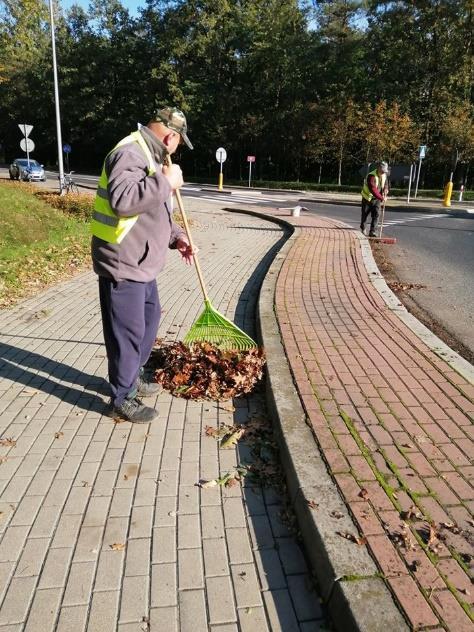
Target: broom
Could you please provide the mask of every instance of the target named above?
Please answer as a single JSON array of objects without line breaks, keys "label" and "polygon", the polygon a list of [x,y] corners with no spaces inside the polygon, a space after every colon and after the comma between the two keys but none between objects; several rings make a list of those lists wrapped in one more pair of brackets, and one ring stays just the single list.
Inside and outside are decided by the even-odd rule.
[{"label": "broom", "polygon": [[[183,342],[187,345],[197,342],[208,342],[222,350],[236,350],[243,351],[257,347],[256,342],[243,331],[213,307],[208,296],[198,259],[196,254],[193,254],[194,262],[199,281],[204,297],[204,309],[185,337]],[[194,252],[194,247],[179,188],[175,192],[176,198],[189,243]],[[172,164],[170,155],[167,159],[169,167]]]}]

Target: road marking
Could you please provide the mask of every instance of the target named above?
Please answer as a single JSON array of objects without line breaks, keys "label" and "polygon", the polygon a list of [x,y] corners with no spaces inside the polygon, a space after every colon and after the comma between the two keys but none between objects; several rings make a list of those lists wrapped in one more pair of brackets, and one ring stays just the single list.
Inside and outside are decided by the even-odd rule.
[{"label": "road marking", "polygon": [[398,225],[421,220],[432,219],[437,218],[446,217],[445,213],[440,214],[429,214],[420,215],[413,217],[385,221],[384,224],[386,226],[391,226]]}]

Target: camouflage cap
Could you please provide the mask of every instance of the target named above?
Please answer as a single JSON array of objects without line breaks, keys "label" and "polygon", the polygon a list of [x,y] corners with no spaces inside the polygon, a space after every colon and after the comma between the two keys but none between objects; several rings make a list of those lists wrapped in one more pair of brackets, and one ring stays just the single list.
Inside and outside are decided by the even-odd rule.
[{"label": "camouflage cap", "polygon": [[170,129],[180,134],[187,146],[192,150],[193,146],[190,141],[187,135],[187,124],[185,116],[182,111],[177,108],[168,106],[168,107],[161,108],[155,111],[153,118],[156,122],[161,122]]}]

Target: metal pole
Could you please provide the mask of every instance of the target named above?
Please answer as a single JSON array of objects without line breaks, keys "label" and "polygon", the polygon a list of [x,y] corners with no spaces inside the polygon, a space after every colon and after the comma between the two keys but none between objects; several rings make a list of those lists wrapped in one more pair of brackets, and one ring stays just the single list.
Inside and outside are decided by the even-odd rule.
[{"label": "metal pole", "polygon": [[249,165],[249,183],[248,185],[250,189],[251,183],[251,177],[252,167],[252,163],[250,160]]},{"label": "metal pole", "polygon": [[413,163],[411,163],[410,167],[410,171],[408,187],[407,202],[408,205],[410,202],[410,196],[412,179],[413,167]]},{"label": "metal pole", "polygon": [[53,66],[54,88],[55,107],[57,136],[58,154],[59,181],[60,195],[64,194],[64,173],[62,149],[61,122],[60,115],[58,82],[56,57],[55,34],[53,8],[53,4],[52,0],[49,0],[50,13],[51,35],[52,48]]},{"label": "metal pole", "polygon": [[26,149],[27,156],[28,168],[30,165],[29,153],[28,146],[28,140],[26,132],[26,124],[24,124],[24,133]]},{"label": "metal pole", "polygon": [[422,159],[420,156],[416,183],[415,194],[414,193],[415,200],[417,197],[418,188],[420,175],[421,169]]}]

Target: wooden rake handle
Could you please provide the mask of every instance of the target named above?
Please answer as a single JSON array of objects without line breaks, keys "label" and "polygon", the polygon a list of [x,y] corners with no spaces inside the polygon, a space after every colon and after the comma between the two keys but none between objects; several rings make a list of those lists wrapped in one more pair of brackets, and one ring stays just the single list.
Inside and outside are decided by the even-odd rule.
[{"label": "wooden rake handle", "polygon": [[[180,213],[185,229],[189,243],[194,253],[194,245],[190,229],[179,189],[176,189],[174,192],[178,205]],[[209,301],[209,300],[201,269],[198,259],[197,255],[193,253],[193,257],[196,270],[205,301]],[[166,158],[167,165],[171,167],[172,165],[171,157],[169,154]]]}]

